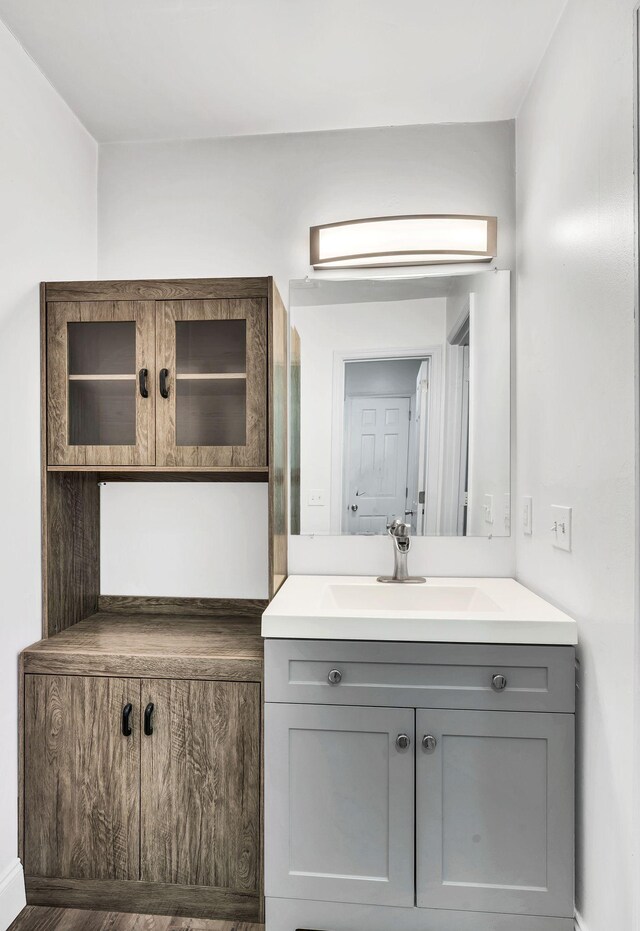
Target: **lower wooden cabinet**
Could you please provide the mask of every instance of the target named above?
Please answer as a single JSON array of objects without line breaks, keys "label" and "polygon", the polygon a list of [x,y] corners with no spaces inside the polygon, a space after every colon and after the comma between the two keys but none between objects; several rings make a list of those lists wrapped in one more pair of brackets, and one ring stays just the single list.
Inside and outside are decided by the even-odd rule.
[{"label": "lower wooden cabinet", "polygon": [[124,678],[27,674],[24,678],[24,864],[30,902],[53,904],[89,904],[126,910],[174,913],[252,921],[260,915],[260,749],[261,687],[257,682]]}]

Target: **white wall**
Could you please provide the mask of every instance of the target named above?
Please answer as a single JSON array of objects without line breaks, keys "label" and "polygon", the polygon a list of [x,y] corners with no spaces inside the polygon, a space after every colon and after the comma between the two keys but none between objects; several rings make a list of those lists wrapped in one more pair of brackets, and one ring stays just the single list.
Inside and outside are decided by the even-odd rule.
[{"label": "white wall", "polygon": [[[0,459],[0,512],[3,530],[0,539],[0,586],[2,594],[0,617],[0,787],[0,880],[17,854],[17,657],[20,650],[41,636],[39,420],[39,281],[57,278],[93,277],[96,273],[97,152],[95,143],[0,22],[0,218],[0,340],[5,401],[0,407],[0,435],[3,444]],[[0,927],[8,917],[0,900]]]},{"label": "white wall", "polygon": [[[578,618],[580,636],[577,905],[585,930],[632,929],[632,892],[640,883],[633,852],[634,524],[634,115],[633,0],[570,0],[517,122],[518,231],[517,338],[517,431],[518,493],[534,496],[533,537],[524,537],[516,521],[518,579]],[[549,529],[552,503],[573,507],[573,553],[551,547]]]},{"label": "white wall", "polygon": [[[513,126],[512,122],[475,124],[437,125],[165,143],[103,145],[100,149],[100,178],[99,273],[101,277],[275,275],[286,301],[289,279],[313,275],[308,263],[308,234],[310,225],[350,217],[426,212],[453,212],[497,215],[499,224],[498,267],[513,269],[515,212]],[[414,571],[507,575],[514,573],[514,541],[415,540],[413,567]],[[361,548],[359,541],[297,537],[290,541],[290,570],[297,573],[316,565],[318,571],[381,573],[388,570],[390,553],[386,539]]]}]

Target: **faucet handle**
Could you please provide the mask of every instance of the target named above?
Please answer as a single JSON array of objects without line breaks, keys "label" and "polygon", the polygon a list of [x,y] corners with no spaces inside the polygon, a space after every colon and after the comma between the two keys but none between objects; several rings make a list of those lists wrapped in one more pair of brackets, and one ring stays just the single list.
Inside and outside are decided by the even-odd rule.
[{"label": "faucet handle", "polygon": [[387,526],[387,530],[390,535],[396,537],[409,537],[411,526],[405,522],[401,518],[397,518]]}]

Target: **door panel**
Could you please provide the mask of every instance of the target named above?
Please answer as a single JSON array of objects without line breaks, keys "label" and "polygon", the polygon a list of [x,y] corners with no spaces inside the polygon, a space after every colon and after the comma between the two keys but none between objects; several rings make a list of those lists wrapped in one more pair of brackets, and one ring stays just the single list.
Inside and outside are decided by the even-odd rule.
[{"label": "door panel", "polygon": [[[48,459],[49,465],[154,465],[155,459],[155,308],[154,302],[99,302],[49,303],[47,307]],[[140,382],[141,370],[147,370],[147,398]]]},{"label": "door panel", "polygon": [[345,525],[349,533],[384,533],[389,523],[398,516],[404,520],[407,503],[407,491],[410,397],[354,397],[350,401],[347,417],[347,434],[346,493],[347,511]]},{"label": "door panel", "polygon": [[[574,719],[572,715],[437,710],[417,712],[416,778],[417,830],[417,905],[423,907],[560,917],[573,915],[573,757]],[[427,753],[420,743],[425,735],[432,735],[438,741],[434,750]]]},{"label": "door panel", "polygon": [[[412,906],[414,901],[414,767],[413,750],[414,710],[267,704],[265,708],[265,731],[267,770],[265,774],[265,808],[267,847],[265,852],[266,894],[272,897],[304,898],[327,901]],[[396,736],[404,733],[411,739],[411,746],[403,750],[396,749]]]},{"label": "door panel", "polygon": [[263,467],[267,465],[267,356],[266,303],[258,299],[235,300],[167,301],[158,303],[157,358],[159,371],[166,370],[167,397],[158,399],[158,464],[166,466]]},{"label": "door panel", "polygon": [[129,737],[122,734],[122,712],[126,703],[132,703],[136,712],[140,698],[140,680],[100,677],[26,675],[25,680],[25,870],[26,876],[105,880],[137,880],[139,876],[139,793],[140,733],[132,713],[132,732]]},{"label": "door panel", "polygon": [[256,683],[167,680],[143,680],[141,714],[149,703],[153,702],[152,735],[142,735],[141,784],[141,880],[151,882],[220,887],[238,892],[255,893],[259,890],[260,797],[260,686]]}]

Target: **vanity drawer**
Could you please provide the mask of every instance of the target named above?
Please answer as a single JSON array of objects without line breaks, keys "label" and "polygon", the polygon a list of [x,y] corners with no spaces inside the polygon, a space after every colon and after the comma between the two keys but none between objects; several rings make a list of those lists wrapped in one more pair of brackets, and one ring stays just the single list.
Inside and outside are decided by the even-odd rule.
[{"label": "vanity drawer", "polygon": [[272,702],[545,712],[573,712],[575,708],[575,649],[571,646],[506,646],[499,645],[290,640],[266,640],[265,645],[265,701]]}]

